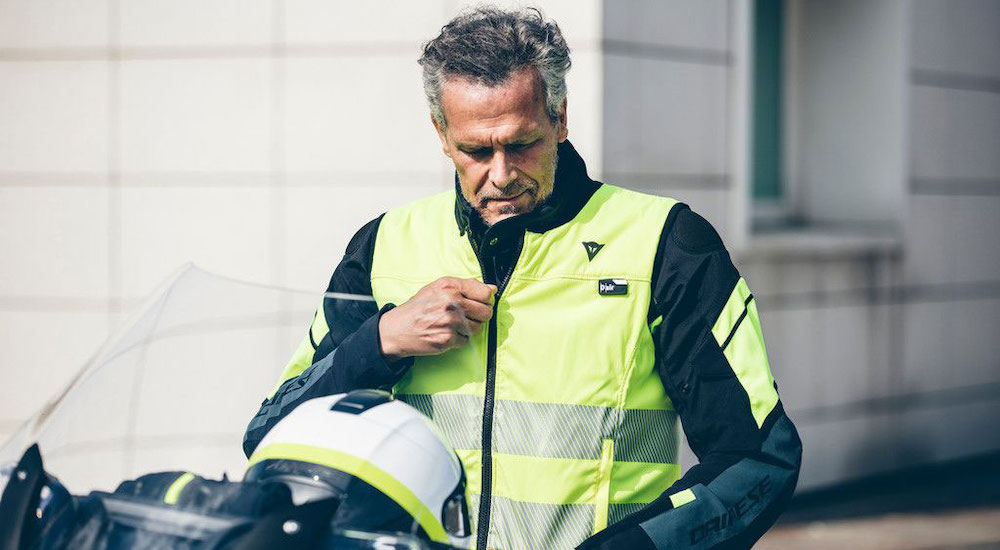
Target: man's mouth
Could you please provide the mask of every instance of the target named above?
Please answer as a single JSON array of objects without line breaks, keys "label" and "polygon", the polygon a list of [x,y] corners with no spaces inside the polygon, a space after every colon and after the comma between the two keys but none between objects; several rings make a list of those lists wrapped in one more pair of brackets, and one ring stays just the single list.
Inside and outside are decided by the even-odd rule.
[{"label": "man's mouth", "polygon": [[523,195],[530,191],[527,189],[523,189],[514,195],[503,197],[490,197],[484,198],[481,202],[483,207],[490,202],[495,202],[501,204],[506,204],[513,203]]}]

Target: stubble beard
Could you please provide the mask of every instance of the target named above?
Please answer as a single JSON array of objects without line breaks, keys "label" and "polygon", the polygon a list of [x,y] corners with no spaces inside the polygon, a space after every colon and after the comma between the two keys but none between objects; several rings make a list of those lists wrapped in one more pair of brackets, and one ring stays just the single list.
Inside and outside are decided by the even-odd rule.
[{"label": "stubble beard", "polygon": [[[498,212],[501,215],[520,215],[529,213],[534,210],[548,199],[554,190],[555,182],[555,174],[558,163],[558,146],[553,152],[553,158],[551,166],[551,170],[548,176],[551,183],[544,197],[538,195],[541,190],[541,186],[537,182],[533,181],[524,185],[519,181],[513,185],[518,185],[519,192],[532,195],[532,202],[525,208],[515,204],[502,206]],[[489,226],[494,225],[486,219],[485,215],[490,200],[499,197],[483,197],[477,203],[477,210],[481,219]]]}]

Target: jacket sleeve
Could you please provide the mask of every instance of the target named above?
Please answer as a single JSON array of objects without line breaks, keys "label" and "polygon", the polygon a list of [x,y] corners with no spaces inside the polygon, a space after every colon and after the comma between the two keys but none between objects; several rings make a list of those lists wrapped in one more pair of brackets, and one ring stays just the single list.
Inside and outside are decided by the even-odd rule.
[{"label": "jacket sleeve", "polygon": [[737,271],[714,227],[682,203],[671,211],[662,233],[653,276],[653,300],[648,321],[654,328],[657,367],[667,393],[681,419],[689,444],[700,461],[653,502],[582,543],[581,549],[631,548],[642,549],[749,549],[775,521],[789,501],[797,482],[802,448],[796,429],[784,412],[769,366],[753,295]]},{"label": "jacket sleeve", "polygon": [[[337,299],[325,295],[304,337],[283,371],[275,388],[248,425],[243,442],[244,453],[249,457],[267,431],[299,404],[312,398],[346,392],[356,389],[387,387],[395,383],[412,363],[412,358],[391,363],[381,354],[378,325],[381,315],[395,306],[388,304],[379,311],[374,301]],[[381,216],[362,227],[350,241],[344,257],[332,274],[326,293],[344,293],[371,297],[370,275],[375,241]]]}]

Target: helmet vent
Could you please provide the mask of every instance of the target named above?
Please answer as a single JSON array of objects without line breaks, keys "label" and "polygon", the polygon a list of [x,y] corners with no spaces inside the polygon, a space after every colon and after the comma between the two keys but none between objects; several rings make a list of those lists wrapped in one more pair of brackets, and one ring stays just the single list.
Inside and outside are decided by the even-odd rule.
[{"label": "helmet vent", "polygon": [[332,405],[330,410],[333,411],[355,414],[359,414],[379,405],[393,401],[392,395],[387,392],[379,390],[364,389],[352,391]]}]

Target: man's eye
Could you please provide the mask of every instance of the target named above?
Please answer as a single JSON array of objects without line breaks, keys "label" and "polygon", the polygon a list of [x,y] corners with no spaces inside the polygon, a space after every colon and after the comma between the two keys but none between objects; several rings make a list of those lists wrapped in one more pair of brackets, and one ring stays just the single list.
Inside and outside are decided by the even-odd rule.
[{"label": "man's eye", "polygon": [[524,151],[528,149],[537,143],[538,140],[526,143],[516,143],[508,145],[508,149],[514,152],[520,152]]},{"label": "man's eye", "polygon": [[483,157],[489,154],[491,150],[488,148],[479,148],[475,149],[467,150],[466,154],[473,157]]}]

